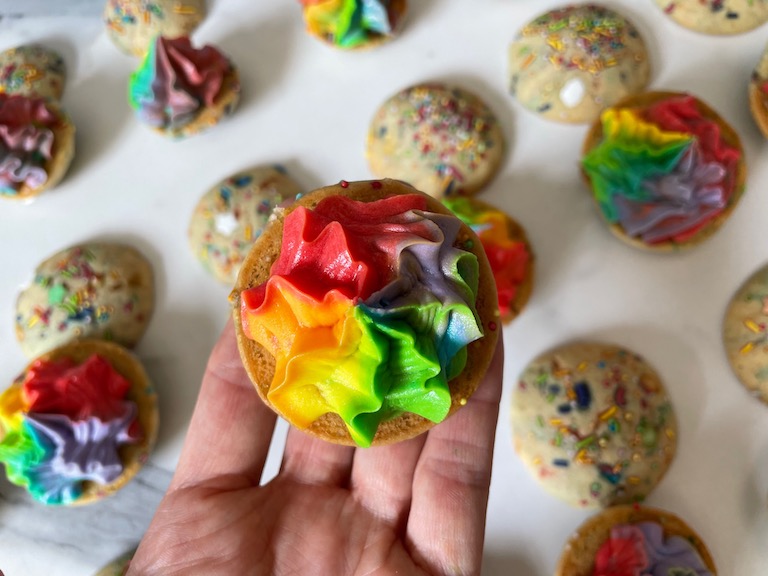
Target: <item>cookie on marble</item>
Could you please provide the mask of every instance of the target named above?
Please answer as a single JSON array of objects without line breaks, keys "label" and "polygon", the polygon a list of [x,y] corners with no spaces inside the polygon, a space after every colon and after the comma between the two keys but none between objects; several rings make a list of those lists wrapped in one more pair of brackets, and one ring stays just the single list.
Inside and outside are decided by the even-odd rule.
[{"label": "cookie on marble", "polygon": [[511,420],[515,449],[530,472],[549,493],[575,506],[586,508],[598,508],[642,501],[662,479],[675,454],[677,429],[674,411],[663,384],[655,370],[640,356],[618,346],[588,342],[576,342],[563,345],[541,355],[526,366],[512,395]]},{"label": "cookie on marble", "polygon": [[641,91],[647,86],[650,76],[650,59],[644,40],[633,24],[622,15],[608,8],[591,4],[564,6],[543,14],[522,28],[509,48],[510,91],[524,107],[550,120],[569,123],[586,123],[594,121],[605,107],[612,105],[627,96]]},{"label": "cookie on marble", "polygon": [[723,340],[729,362],[736,376],[748,391],[764,403],[768,403],[768,266],[764,266],[747,279],[731,298],[724,317],[723,326]]},{"label": "cookie on marble", "polygon": [[508,323],[518,316],[526,304],[533,289],[534,271],[534,256],[525,231],[512,217],[490,204],[473,197],[461,197],[453,196],[443,199],[443,204],[448,208],[477,234],[486,253],[496,282],[501,319],[503,323]]},{"label": "cookie on marble", "polygon": [[188,234],[190,248],[201,263],[216,279],[231,286],[235,283],[241,265],[256,240],[264,229],[275,207],[293,199],[302,192],[301,187],[288,175],[282,166],[263,166],[239,172],[220,182],[205,194],[196,206],[191,219]]},{"label": "cookie on marble", "polygon": [[129,351],[115,343],[93,340],[79,340],[50,351],[35,359],[0,397],[0,459],[11,482],[25,488],[35,500],[48,505],[82,505],[97,501],[121,489],[145,463],[156,439],[158,422],[157,396],[141,364]]},{"label": "cookie on marble", "polygon": [[125,576],[126,572],[135,553],[135,549],[122,555],[107,565],[101,568],[94,576]]},{"label": "cookie on marble", "polygon": [[737,34],[749,31],[762,25],[768,20],[768,0],[655,0],[656,4],[671,18],[681,26],[700,33],[715,35],[728,35]]},{"label": "cookie on marble", "polygon": [[129,86],[129,103],[138,119],[163,135],[175,138],[184,138],[211,128],[235,110],[239,101],[240,91],[239,73],[230,60],[215,47],[209,45],[195,49],[187,37],[172,38],[156,37],[140,66],[131,76]]},{"label": "cookie on marble", "polygon": [[677,516],[662,510],[635,505],[613,507],[597,514],[582,524],[566,543],[554,576],[596,576],[642,574],[672,576],[716,576],[717,572],[711,554],[698,534]]},{"label": "cookie on marble", "polygon": [[126,54],[142,57],[146,54],[155,38],[161,36],[172,38],[191,35],[204,19],[207,11],[205,0],[108,0],[104,8],[103,17],[108,35],[115,45]]},{"label": "cookie on marble", "polygon": [[691,248],[713,235],[727,220],[743,194],[746,178],[746,167],[743,149],[738,134],[721,116],[701,100],[689,94],[673,92],[648,92],[627,98],[604,112],[588,133],[583,149],[582,172],[601,215],[616,237],[635,247],[662,252]]},{"label": "cookie on marble", "polygon": [[763,135],[768,139],[768,48],[766,48],[759,63],[753,72],[750,83],[748,88],[751,113],[755,121]]},{"label": "cookie on marble", "polygon": [[55,104],[42,98],[35,98],[19,95],[0,94],[0,198],[17,200],[32,198],[56,186],[65,177],[75,153],[75,128],[68,116]]},{"label": "cookie on marble", "polygon": [[133,347],[145,332],[154,307],[154,280],[150,263],[134,248],[123,244],[94,242],[70,247],[49,257],[36,268],[32,282],[19,294],[16,304],[15,333],[24,353],[31,358],[78,338],[94,338],[114,341],[128,347]]},{"label": "cookie on marble", "polygon": [[438,84],[421,84],[404,89],[388,99],[376,112],[370,126],[367,139],[367,157],[372,172],[377,176],[402,180],[436,198],[451,194],[464,195],[477,193],[495,177],[505,155],[505,139],[496,114],[478,97],[466,89]]},{"label": "cookie on marble", "polygon": [[29,44],[16,47],[0,53],[0,93],[25,96],[33,98],[41,98],[51,101],[59,101],[63,95],[66,79],[66,70],[64,61],[61,55],[54,50],[39,44]]},{"label": "cookie on marble", "polygon": [[343,49],[354,49],[371,48],[394,38],[405,16],[408,0],[299,0],[303,7],[303,14],[307,30],[310,34],[335,47]]}]

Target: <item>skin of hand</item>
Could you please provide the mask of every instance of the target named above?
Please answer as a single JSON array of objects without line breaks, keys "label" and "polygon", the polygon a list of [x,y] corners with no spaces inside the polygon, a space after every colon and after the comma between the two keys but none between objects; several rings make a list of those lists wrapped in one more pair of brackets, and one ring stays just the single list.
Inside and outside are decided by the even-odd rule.
[{"label": "skin of hand", "polygon": [[127,572],[128,576],[225,575],[229,576],[294,575],[473,575],[480,574],[494,441],[503,376],[503,346],[501,338],[487,375],[466,406],[427,433],[394,445],[362,449],[325,443],[291,427],[286,440],[281,469],[275,478],[261,485],[262,474],[277,416],[262,402],[244,370],[237,349],[234,329],[231,320],[212,351],[176,473]]}]

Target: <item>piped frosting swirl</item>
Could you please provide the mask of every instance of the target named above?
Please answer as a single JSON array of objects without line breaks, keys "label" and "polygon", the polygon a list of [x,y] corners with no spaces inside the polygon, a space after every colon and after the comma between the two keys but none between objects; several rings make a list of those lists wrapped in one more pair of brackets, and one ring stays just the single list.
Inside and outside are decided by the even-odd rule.
[{"label": "piped frosting swirl", "polygon": [[343,48],[354,48],[362,46],[374,39],[393,35],[406,3],[402,0],[300,0],[304,8],[304,16],[309,32]]}]

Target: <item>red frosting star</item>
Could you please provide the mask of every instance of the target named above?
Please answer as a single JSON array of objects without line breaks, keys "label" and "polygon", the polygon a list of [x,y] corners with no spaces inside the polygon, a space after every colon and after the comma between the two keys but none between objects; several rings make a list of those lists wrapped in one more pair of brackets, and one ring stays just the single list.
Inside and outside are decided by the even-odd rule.
[{"label": "red frosting star", "polygon": [[638,528],[631,526],[620,526],[612,529],[611,536],[602,546],[596,555],[594,576],[642,576],[644,569],[648,567],[648,559],[645,551],[643,534]]}]

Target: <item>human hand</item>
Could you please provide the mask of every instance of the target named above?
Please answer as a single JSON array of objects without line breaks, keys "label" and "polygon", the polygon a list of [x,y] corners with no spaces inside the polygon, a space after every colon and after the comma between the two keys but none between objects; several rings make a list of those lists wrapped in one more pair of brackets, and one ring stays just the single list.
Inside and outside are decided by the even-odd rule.
[{"label": "human hand", "polygon": [[503,344],[501,339],[487,375],[466,406],[427,433],[407,441],[388,446],[360,449],[327,443],[290,428],[279,474],[265,485],[259,485],[277,416],[260,400],[244,370],[237,349],[234,328],[230,320],[211,355],[176,473],[130,566],[127,576],[224,575],[350,575],[399,574],[472,575],[480,572],[496,422],[498,415],[503,368]]}]

